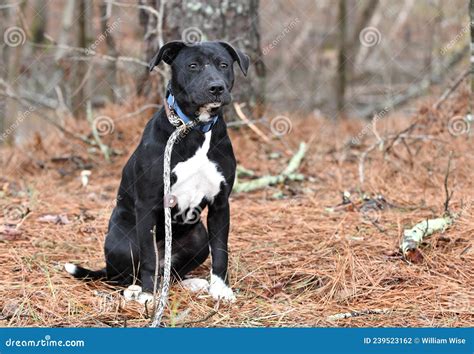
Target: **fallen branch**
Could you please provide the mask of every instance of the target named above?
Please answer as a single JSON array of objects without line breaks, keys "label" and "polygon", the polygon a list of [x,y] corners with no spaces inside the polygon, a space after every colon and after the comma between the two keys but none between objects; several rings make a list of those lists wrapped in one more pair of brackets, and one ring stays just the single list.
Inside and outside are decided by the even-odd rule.
[{"label": "fallen branch", "polygon": [[122,120],[130,118],[134,116],[136,116],[149,109],[154,108],[161,109],[162,107],[161,105],[153,104],[145,104],[137,110],[133,112],[129,113],[126,114],[119,117],[114,120],[115,122],[116,123]]},{"label": "fallen branch", "polygon": [[261,119],[249,120],[249,122],[241,121],[235,121],[227,123],[226,124],[228,128],[235,128],[243,126],[246,126],[251,124],[262,123],[266,122],[266,118],[259,118]]},{"label": "fallen branch", "polygon": [[451,215],[447,215],[441,218],[431,219],[420,222],[410,229],[405,229],[403,235],[400,247],[404,257],[409,261],[413,263],[419,263],[422,257],[417,248],[420,245],[424,238],[429,236],[436,232],[442,232],[452,225],[454,219]]},{"label": "fallen branch", "polygon": [[326,318],[329,321],[333,321],[350,318],[363,316],[375,314],[386,314],[390,312],[390,310],[388,309],[368,309],[370,310],[356,311],[331,315]]},{"label": "fallen branch", "polygon": [[244,192],[248,192],[256,190],[272,185],[283,183],[288,180],[293,181],[300,181],[304,179],[303,175],[296,172],[300,165],[302,160],[304,157],[307,150],[307,145],[303,142],[301,142],[298,150],[296,153],[291,159],[288,165],[282,173],[278,175],[267,175],[250,181],[244,182],[239,182],[237,177],[233,187],[233,191],[237,193]]},{"label": "fallen branch", "polygon": [[255,176],[255,172],[253,170],[247,169],[244,167],[240,165],[238,165],[236,169],[236,173],[237,177],[253,177]]},{"label": "fallen branch", "polygon": [[449,156],[448,162],[447,169],[444,182],[445,196],[444,210],[445,214],[449,214],[449,203],[452,197],[453,193],[452,191],[450,194],[448,186],[448,182],[450,171],[451,161],[452,155],[452,151]]},{"label": "fallen branch", "polygon": [[250,130],[251,129],[260,137],[266,142],[270,144],[271,144],[271,140],[254,124],[246,117],[241,108],[240,104],[236,103],[233,104],[236,111],[238,117],[249,126]]},{"label": "fallen branch", "polygon": [[179,324],[184,327],[184,326],[188,326],[194,324],[203,323],[201,322],[206,322],[211,318],[217,314],[218,314],[218,311],[216,310],[212,310],[211,312],[204,317],[200,319],[196,320],[179,323],[177,324]]},{"label": "fallen branch", "polygon": [[[273,143],[268,136],[263,133],[252,121],[247,118],[243,112],[240,104],[236,103],[233,103],[234,107],[238,117],[240,119],[253,131],[261,138],[267,143],[273,146],[275,145]],[[286,148],[285,153],[290,156],[291,156],[292,152],[287,149]]]},{"label": "fallen branch", "polygon": [[430,135],[417,135],[403,134],[397,133],[399,134],[391,134],[382,138],[375,143],[368,147],[361,155],[359,161],[359,168],[358,166],[359,174],[359,180],[361,185],[363,185],[365,180],[365,161],[369,153],[376,149],[378,147],[383,147],[386,142],[391,141],[391,142],[385,150],[386,151],[392,148],[398,140],[403,139],[410,140],[433,141],[437,141],[443,143],[447,143],[441,139],[435,137]]}]

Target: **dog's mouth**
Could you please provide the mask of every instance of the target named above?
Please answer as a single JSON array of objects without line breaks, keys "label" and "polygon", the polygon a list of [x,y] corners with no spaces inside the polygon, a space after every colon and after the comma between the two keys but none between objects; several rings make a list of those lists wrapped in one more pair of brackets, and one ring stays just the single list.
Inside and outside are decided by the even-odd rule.
[{"label": "dog's mouth", "polygon": [[202,106],[200,110],[203,111],[208,112],[211,116],[216,114],[218,110],[222,105],[222,102],[215,101],[213,102],[207,103]]},{"label": "dog's mouth", "polygon": [[220,107],[222,104],[223,103],[219,102],[215,101],[217,102],[212,102],[207,104],[208,107],[211,108],[211,109]]},{"label": "dog's mouth", "polygon": [[211,103],[206,103],[201,106],[195,114],[202,122],[208,122],[212,117],[216,115],[219,109],[222,105],[222,103],[220,102],[209,102]]}]

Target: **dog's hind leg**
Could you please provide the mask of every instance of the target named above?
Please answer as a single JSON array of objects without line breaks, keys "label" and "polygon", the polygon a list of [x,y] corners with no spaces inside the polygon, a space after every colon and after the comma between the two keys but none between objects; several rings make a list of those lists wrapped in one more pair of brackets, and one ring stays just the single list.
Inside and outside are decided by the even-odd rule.
[{"label": "dog's hind leg", "polygon": [[115,210],[110,221],[104,249],[106,262],[107,280],[125,286],[134,284],[139,277],[139,249],[134,221],[120,216]]}]

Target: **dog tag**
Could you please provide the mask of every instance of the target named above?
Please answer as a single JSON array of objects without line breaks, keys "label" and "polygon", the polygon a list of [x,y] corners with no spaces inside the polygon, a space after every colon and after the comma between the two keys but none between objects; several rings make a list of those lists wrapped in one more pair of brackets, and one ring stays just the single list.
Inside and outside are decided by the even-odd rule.
[{"label": "dog tag", "polygon": [[175,196],[171,194],[168,194],[164,196],[164,207],[167,208],[172,208],[177,204],[177,200],[176,196]]}]

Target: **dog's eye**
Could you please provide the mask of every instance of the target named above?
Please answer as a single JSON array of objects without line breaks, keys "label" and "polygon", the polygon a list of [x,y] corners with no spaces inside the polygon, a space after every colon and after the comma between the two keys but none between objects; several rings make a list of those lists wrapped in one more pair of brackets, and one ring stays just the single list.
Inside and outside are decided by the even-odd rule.
[{"label": "dog's eye", "polygon": [[226,63],[221,63],[220,66],[220,68],[224,69],[228,68],[228,64]]},{"label": "dog's eye", "polygon": [[198,65],[196,63],[192,63],[188,65],[189,68],[193,70],[197,69]]}]

